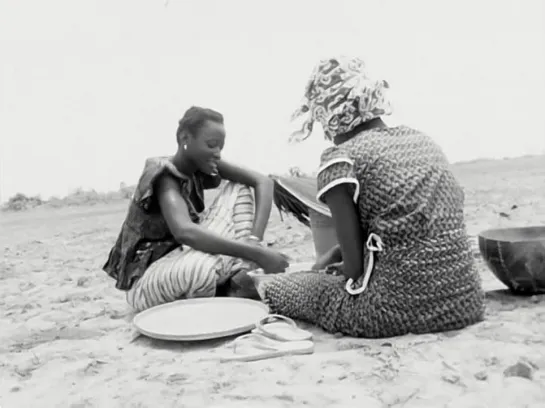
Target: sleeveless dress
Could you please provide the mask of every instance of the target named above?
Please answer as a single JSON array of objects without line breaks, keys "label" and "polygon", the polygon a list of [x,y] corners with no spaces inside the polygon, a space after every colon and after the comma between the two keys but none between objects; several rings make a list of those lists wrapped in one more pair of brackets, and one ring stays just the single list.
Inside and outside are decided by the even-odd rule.
[{"label": "sleeveless dress", "polygon": [[[168,157],[156,157],[147,160],[118,237],[110,252],[103,269],[110,277],[116,280],[116,288],[126,292],[127,303],[137,312],[162,304],[181,299],[216,296],[218,289],[230,281],[240,272],[254,267],[248,261],[223,255],[208,254],[180,244],[175,240],[162,215],[156,195],[155,184],[159,177],[167,173],[178,182],[180,194],[187,203],[191,220],[216,233],[230,239],[241,240],[250,235],[254,217],[254,197],[250,188],[241,184],[224,181],[218,176],[212,176],[197,172],[190,176],[180,173]],[[209,207],[205,209],[204,190],[218,188],[217,193]]]},{"label": "sleeveless dress", "polygon": [[359,212],[360,226],[366,234],[380,237],[383,246],[381,252],[374,252],[374,265],[368,285],[362,294],[350,295],[345,288],[346,278],[309,271],[278,275],[264,286],[265,297],[273,312],[313,323],[332,333],[339,332],[352,336],[373,338],[459,329],[484,319],[484,294],[479,276],[474,264],[464,221],[464,192],[449,169],[449,163],[440,148],[428,136],[404,126],[394,128],[368,130],[337,146],[329,148],[322,154],[320,169],[317,176],[318,200],[323,201],[323,194],[334,186],[345,183],[350,186]]}]

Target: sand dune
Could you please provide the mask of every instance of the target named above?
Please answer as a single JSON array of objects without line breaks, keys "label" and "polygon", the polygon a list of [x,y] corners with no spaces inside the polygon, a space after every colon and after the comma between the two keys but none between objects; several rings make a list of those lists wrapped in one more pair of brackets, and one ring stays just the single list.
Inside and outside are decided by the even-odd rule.
[{"label": "sand dune", "polygon": [[[311,356],[291,357],[252,363],[218,364],[217,357],[228,348],[231,339],[194,344],[168,343],[137,336],[130,322],[132,318],[123,296],[100,268],[123,220],[127,203],[68,209],[39,209],[25,213],[0,215],[1,241],[4,253],[0,270],[0,404],[1,408],[26,407],[348,407],[506,407],[545,407],[545,296],[517,299],[510,296],[482,262],[475,247],[475,252],[487,294],[487,319],[482,323],[458,332],[377,340],[340,338],[311,327],[316,339],[316,352]],[[499,226],[545,224],[545,156],[495,161],[480,161],[456,164],[454,168],[466,191],[466,213],[469,232],[475,236],[480,230]],[[266,238],[276,246],[282,248],[297,261],[311,260],[314,254],[309,230],[289,218],[282,224],[274,211]],[[499,211],[510,217],[499,217]]]}]

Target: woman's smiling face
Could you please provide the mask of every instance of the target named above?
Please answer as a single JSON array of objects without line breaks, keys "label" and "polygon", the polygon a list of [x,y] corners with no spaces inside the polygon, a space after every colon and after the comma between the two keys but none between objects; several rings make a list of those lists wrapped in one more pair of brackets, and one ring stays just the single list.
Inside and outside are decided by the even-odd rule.
[{"label": "woman's smiling face", "polygon": [[218,164],[221,158],[221,152],[223,149],[226,135],[224,126],[220,123],[215,122],[211,120],[207,120],[191,138],[191,141],[188,145],[187,149],[193,162],[202,173],[214,175],[218,173]]}]

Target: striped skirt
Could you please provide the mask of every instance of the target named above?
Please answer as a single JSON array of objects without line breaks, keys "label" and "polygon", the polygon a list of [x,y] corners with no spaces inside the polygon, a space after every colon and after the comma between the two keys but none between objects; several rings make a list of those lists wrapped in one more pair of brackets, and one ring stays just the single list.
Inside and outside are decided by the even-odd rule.
[{"label": "striped skirt", "polygon": [[[137,312],[162,304],[182,299],[216,296],[217,287],[224,285],[238,273],[253,269],[257,266],[245,260],[224,255],[214,255],[202,252],[186,246],[174,250],[150,265],[142,277],[134,283],[131,289],[127,293],[127,302]],[[226,238],[242,240],[249,236],[253,225],[254,215],[254,197],[249,187],[231,182],[224,182],[220,188],[219,193],[211,205],[202,213],[200,224],[204,227]]]}]

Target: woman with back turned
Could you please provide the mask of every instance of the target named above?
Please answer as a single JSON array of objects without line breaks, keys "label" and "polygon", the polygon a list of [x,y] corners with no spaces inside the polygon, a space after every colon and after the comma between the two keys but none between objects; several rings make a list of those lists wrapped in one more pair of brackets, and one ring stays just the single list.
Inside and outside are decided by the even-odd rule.
[{"label": "woman with back turned", "polygon": [[316,324],[328,331],[361,337],[381,337],[459,329],[482,320],[484,313],[484,296],[472,256],[464,221],[464,193],[451,171],[447,160],[440,148],[431,138],[419,131],[404,126],[388,127],[380,117],[392,113],[386,96],[387,82],[368,77],[364,63],[360,59],[343,57],[321,60],[306,87],[304,106],[296,114],[308,116],[303,130],[297,133],[298,139],[309,137],[314,122],[320,122],[327,139],[334,145],[323,152],[317,178],[317,199],[329,206],[339,243],[316,262],[315,269],[324,270],[328,265],[337,264],[338,276],[313,271],[278,275],[269,280],[256,278],[258,289],[274,312]]}]

